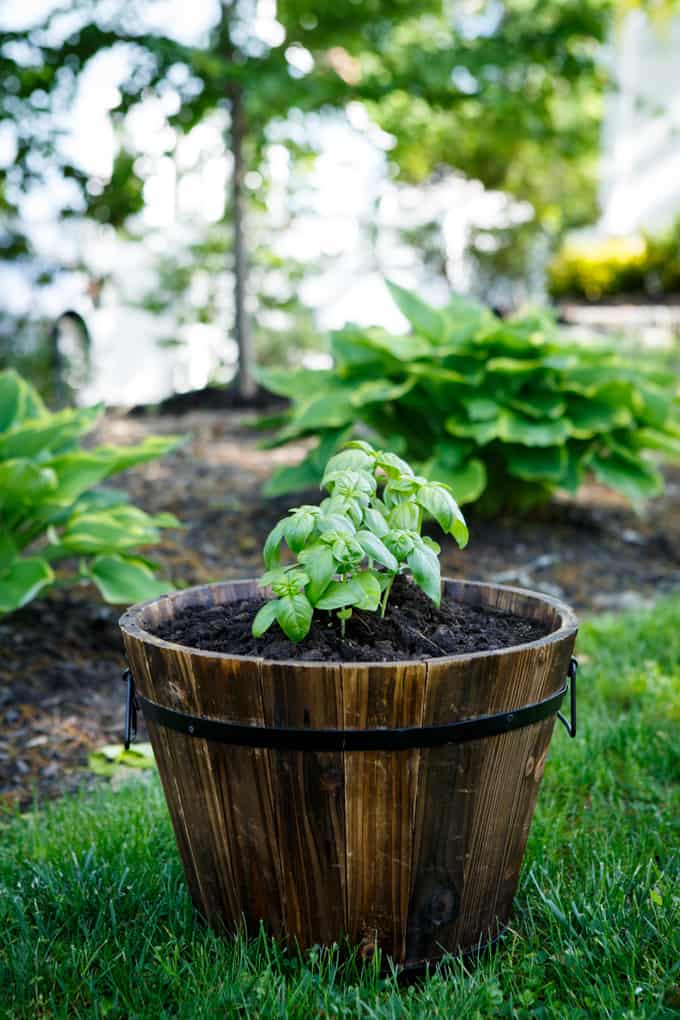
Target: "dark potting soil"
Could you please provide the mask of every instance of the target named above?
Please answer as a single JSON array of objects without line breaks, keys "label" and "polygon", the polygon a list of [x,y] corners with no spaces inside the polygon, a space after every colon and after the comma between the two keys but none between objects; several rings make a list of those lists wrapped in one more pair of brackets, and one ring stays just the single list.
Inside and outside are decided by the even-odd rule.
[{"label": "dark potting soil", "polygon": [[340,622],[335,614],[321,613],[315,615],[309,634],[300,644],[289,641],[275,622],[261,638],[252,637],[251,627],[255,615],[265,600],[258,597],[210,608],[200,607],[186,609],[176,618],[160,626],[155,633],[164,640],[203,650],[262,657],[272,660],[292,659],[322,661],[383,661],[420,659],[501,648],[536,640],[550,631],[544,623],[490,609],[462,603],[444,597],[440,609],[412,583],[399,576],[392,587],[385,619],[376,614],[357,610],[347,622],[345,637],[340,634]]}]

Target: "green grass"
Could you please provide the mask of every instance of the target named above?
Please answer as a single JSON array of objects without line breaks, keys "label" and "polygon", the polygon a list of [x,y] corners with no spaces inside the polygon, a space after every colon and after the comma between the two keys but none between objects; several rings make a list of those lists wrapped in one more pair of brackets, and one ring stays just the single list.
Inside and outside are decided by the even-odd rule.
[{"label": "green grass", "polygon": [[497,948],[472,965],[456,960],[407,989],[372,969],[361,972],[318,950],[299,958],[262,937],[251,944],[218,938],[194,920],[157,780],[65,799],[42,810],[7,820],[0,831],[0,1018],[70,1017],[161,1018],[424,1018],[657,1018],[680,1016],[680,597],[661,603],[655,611],[599,619],[583,627],[580,643],[580,737],[571,742],[560,727],[556,730],[528,848],[511,931]]}]

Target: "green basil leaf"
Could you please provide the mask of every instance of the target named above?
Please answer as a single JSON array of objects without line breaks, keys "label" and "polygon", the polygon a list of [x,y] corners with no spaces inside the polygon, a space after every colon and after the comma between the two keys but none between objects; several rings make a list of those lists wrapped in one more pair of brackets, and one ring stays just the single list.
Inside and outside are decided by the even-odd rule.
[{"label": "green basil leaf", "polygon": [[384,538],[384,543],[393,554],[399,562],[404,562],[414,546],[414,539],[405,531],[390,531]]},{"label": "green basil leaf", "polygon": [[277,618],[279,607],[279,600],[270,600],[263,605],[255,616],[252,626],[252,635],[257,638],[263,635]]},{"label": "green basil leaf", "polygon": [[341,608],[350,605],[357,605],[364,597],[364,592],[362,588],[354,583],[353,579],[349,581],[340,581],[332,582],[327,589],[322,597],[317,603],[316,608],[329,611]]},{"label": "green basil leaf", "polygon": [[354,576],[353,583],[363,592],[363,596],[359,601],[355,603],[356,608],[368,611],[373,612],[378,608],[382,590],[378,575],[371,571],[362,571]]},{"label": "green basil leaf", "polygon": [[286,595],[278,601],[277,619],[286,636],[293,642],[298,642],[306,636],[310,629],[313,613],[313,608],[305,594],[300,593],[293,595]]},{"label": "green basil leaf", "polygon": [[469,533],[465,520],[455,500],[445,487],[436,483],[428,483],[420,488],[416,497],[418,504],[434,518],[445,533],[451,534],[462,549],[467,544]]},{"label": "green basil leaf", "polygon": [[367,508],[364,512],[363,517],[363,521],[367,529],[380,538],[389,532],[389,525],[380,511],[373,508]]},{"label": "green basil leaf", "polygon": [[359,470],[372,471],[374,464],[374,457],[362,449],[353,448],[341,450],[341,452],[330,458],[326,466],[321,484],[321,488],[326,488],[328,476],[347,470]]},{"label": "green basil leaf", "polygon": [[413,471],[409,464],[395,454],[390,452],[379,452],[376,458],[376,463],[390,479],[399,479],[413,475]]},{"label": "green basil leaf", "polygon": [[409,501],[394,506],[390,512],[389,517],[389,523],[391,528],[396,530],[417,531],[420,525],[420,512],[418,506],[413,502]]},{"label": "green basil leaf", "polygon": [[395,572],[398,568],[398,563],[395,557],[381,540],[381,539],[371,532],[366,530],[362,530],[357,533],[356,538],[357,541],[367,556],[384,566],[390,571]]},{"label": "green basil leaf", "polygon": [[415,546],[407,558],[407,562],[415,582],[438,607],[441,601],[441,585],[439,560],[435,554],[424,546]]},{"label": "green basil leaf", "polygon": [[298,511],[290,517],[286,519],[284,527],[285,540],[292,552],[299,553],[304,547],[309,537],[314,529],[315,522],[315,518],[309,511]]},{"label": "green basil leaf", "polygon": [[336,571],[336,563],[332,552],[328,545],[318,543],[301,552],[298,558],[303,565],[310,579],[305,592],[313,605],[317,604],[318,600],[331,582]]},{"label": "green basil leaf", "polygon": [[266,539],[263,551],[263,556],[265,567],[269,570],[280,564],[280,546],[285,534],[285,529],[288,523],[288,519],[284,518],[278,522],[270,532]]}]

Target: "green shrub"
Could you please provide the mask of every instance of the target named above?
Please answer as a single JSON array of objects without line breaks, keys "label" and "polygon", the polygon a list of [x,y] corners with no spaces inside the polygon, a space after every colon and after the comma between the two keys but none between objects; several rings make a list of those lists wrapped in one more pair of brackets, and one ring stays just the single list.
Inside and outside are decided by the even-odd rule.
[{"label": "green shrub", "polygon": [[[384,615],[392,586],[397,574],[409,572],[415,582],[437,606],[441,601],[439,545],[421,532],[424,517],[433,519],[463,547],[467,544],[468,528],[448,486],[416,475],[408,464],[393,453],[377,450],[364,441],[353,441],[328,461],[320,486],[330,494],[318,505],[297,506],[273,528],[264,545],[263,556],[267,571],[257,583],[271,588],[275,598],[265,603],[253,622],[253,635],[259,638],[276,620],[290,641],[301,641],[309,632],[314,610],[337,611],[343,636],[347,619],[351,617],[353,607]],[[284,568],[280,563],[280,548],[284,541],[297,560]]]},{"label": "green shrub", "polygon": [[550,264],[548,271],[549,288],[553,297],[594,300],[621,295],[637,296],[652,299],[659,296],[680,293],[680,218],[671,229],[660,235],[642,235],[631,237],[613,237],[592,241],[568,240]]},{"label": "green shrub", "polygon": [[392,336],[380,329],[348,327],[331,336],[333,367],[326,371],[261,372],[262,382],[272,391],[291,398],[292,404],[272,445],[317,435],[320,441],[301,464],[277,471],[265,490],[272,495],[319,485],[327,458],[352,435],[370,439],[416,462],[420,474],[449,483],[460,503],[479,501],[488,513],[507,505],[522,509],[547,499],[557,489],[576,490],[588,472],[637,503],[661,491],[663,478],[643,454],[649,449],[680,457],[680,430],[676,387],[667,374],[628,359],[609,346],[563,342],[548,315],[529,314],[502,321],[482,305],[457,297],[442,309],[433,309],[404,289],[389,285],[394,298],[412,326],[410,335]]},{"label": "green shrub", "polygon": [[[179,526],[172,514],[149,515],[128,504],[126,494],[98,485],[105,479],[136,464],[159,457],[178,443],[176,438],[151,437],[134,447],[101,446],[85,450],[79,447],[80,438],[94,427],[102,407],[70,408],[51,414],[35,389],[13,370],[0,372],[0,617],[21,607],[51,586],[93,581],[107,602],[124,603],[151,598],[172,587],[154,577],[154,565],[135,551],[159,540],[159,528]],[[76,563],[56,577],[52,565],[63,560]]]}]

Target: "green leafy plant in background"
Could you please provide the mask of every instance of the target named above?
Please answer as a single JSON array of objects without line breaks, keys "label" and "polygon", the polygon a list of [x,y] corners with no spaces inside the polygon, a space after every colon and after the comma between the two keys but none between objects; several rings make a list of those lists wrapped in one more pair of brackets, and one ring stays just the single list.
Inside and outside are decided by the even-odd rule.
[{"label": "green leafy plant in background", "polygon": [[[0,616],[18,609],[50,586],[92,581],[107,602],[124,603],[155,597],[172,586],[154,576],[154,564],[137,553],[140,548],[158,542],[161,528],[180,526],[172,514],[149,515],[128,503],[126,493],[98,485],[105,479],[132,466],[159,457],[177,444],[177,437],[149,437],[141,444],[128,447],[104,446],[82,450],[79,439],[94,427],[102,407],[72,408],[50,413],[35,389],[16,372],[9,370],[0,373]],[[55,575],[54,565],[61,561],[77,564]]]},{"label": "green leafy plant in background", "polygon": [[[266,602],[255,617],[252,634],[259,638],[276,620],[290,641],[300,641],[309,633],[314,610],[337,611],[343,633],[354,608],[385,614],[392,584],[398,574],[407,572],[431,600],[439,606],[441,593],[438,543],[421,534],[423,518],[433,518],[445,533],[451,534],[462,548],[467,542],[469,529],[448,486],[415,474],[410,466],[394,453],[377,450],[364,441],[353,441],[327,462],[320,486],[330,494],[319,504],[296,507],[272,529],[265,543],[263,554],[266,570],[258,584],[271,588],[275,598]],[[297,560],[286,566],[281,566],[281,546],[284,541]]]},{"label": "green leafy plant in background", "polygon": [[677,383],[665,372],[598,342],[566,342],[548,313],[531,312],[502,321],[483,305],[456,296],[443,308],[430,307],[412,293],[390,283],[391,294],[412,327],[409,335],[395,336],[376,328],[347,327],[331,336],[332,368],[322,371],[260,372],[262,382],[271,390],[292,400],[275,438],[264,445],[275,446],[317,435],[318,443],[299,465],[278,469],[265,490],[270,496],[319,484],[326,459],[348,438],[364,436],[414,461],[420,474],[449,483],[460,503],[478,502],[482,510],[491,514],[503,508],[525,509],[548,499],[558,488],[574,492],[589,473],[638,504],[662,490],[663,478],[645,454],[649,450],[680,457],[680,424]]}]

